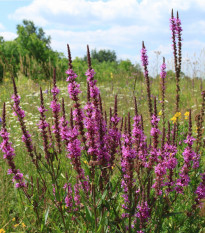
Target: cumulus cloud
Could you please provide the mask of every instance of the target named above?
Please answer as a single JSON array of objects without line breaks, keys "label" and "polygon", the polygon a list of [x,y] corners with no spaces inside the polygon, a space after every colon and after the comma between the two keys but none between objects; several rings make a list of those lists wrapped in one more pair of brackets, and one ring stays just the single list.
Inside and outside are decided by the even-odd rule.
[{"label": "cumulus cloud", "polygon": [[[66,45],[68,42],[71,46],[73,57],[78,56],[84,56],[86,49],[86,45],[89,44],[91,48],[102,49],[100,48],[115,50],[119,58],[125,58],[126,56],[134,62],[137,60],[139,63],[139,57],[141,46],[141,41],[144,40],[149,53],[150,59],[155,59],[154,51],[162,51],[161,56],[172,56],[171,41],[170,39],[171,35],[169,28],[169,21],[171,9],[179,10],[182,21],[183,29],[183,38],[185,42],[183,45],[183,52],[191,48],[198,49],[202,46],[205,46],[202,37],[205,31],[205,22],[200,17],[204,14],[205,6],[205,0],[144,0],[140,1],[134,0],[106,0],[108,1],[98,0],[94,1],[88,0],[33,0],[29,5],[19,8],[12,14],[9,15],[10,19],[20,20],[25,19],[33,20],[35,24],[43,27],[47,35],[51,35],[52,39],[52,48],[58,51],[63,51],[66,55]],[[199,39],[196,41],[196,34]]]},{"label": "cumulus cloud", "polygon": [[3,24],[1,22],[0,24],[0,30],[4,30],[5,28]]},{"label": "cumulus cloud", "polygon": [[144,0],[140,2],[133,0],[120,1],[118,0],[101,1],[71,0],[34,0],[30,5],[17,9],[14,13],[10,15],[10,18],[20,19],[27,18],[39,23],[42,26],[54,24],[59,25],[65,25],[71,27],[75,26],[83,27],[87,28],[96,25],[102,25],[103,22],[113,25],[117,24],[126,25],[130,25],[143,23],[148,22],[152,25],[158,25],[162,19],[164,14],[170,13],[171,7],[177,7],[182,10],[190,8],[191,1],[178,0],[177,2],[174,0],[163,0],[165,1],[157,0]]},{"label": "cumulus cloud", "polygon": [[15,33],[10,32],[6,31],[2,32],[0,32],[0,36],[1,36],[5,39],[3,40],[9,41],[14,40],[17,36],[17,34]]}]

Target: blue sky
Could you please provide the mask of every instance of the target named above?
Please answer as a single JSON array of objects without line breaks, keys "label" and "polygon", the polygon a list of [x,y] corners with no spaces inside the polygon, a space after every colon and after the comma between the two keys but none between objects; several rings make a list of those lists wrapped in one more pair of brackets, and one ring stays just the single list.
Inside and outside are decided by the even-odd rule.
[{"label": "blue sky", "polygon": [[140,52],[142,39],[144,40],[147,48],[150,59],[150,69],[152,73],[156,72],[156,64],[157,60],[155,51],[160,51],[159,60],[160,64],[163,55],[169,61],[168,68],[172,67],[171,33],[169,29],[169,21],[171,9],[178,10],[181,18],[183,30],[183,68],[186,69],[191,66],[196,68],[189,69],[189,73],[193,71],[198,72],[199,67],[203,73],[202,67],[204,63],[205,54],[202,50],[205,46],[205,0],[121,0],[30,0],[0,0],[0,7],[1,11],[0,18],[0,34],[7,40],[13,40],[16,36],[16,25],[21,23],[23,19],[31,20],[38,26],[43,28],[47,35],[52,36],[52,49],[66,53],[66,44],[69,43],[72,51],[72,56],[83,56],[86,52],[86,45],[89,44],[91,49],[108,49],[115,50],[119,59],[130,59],[133,63],[140,62]]}]

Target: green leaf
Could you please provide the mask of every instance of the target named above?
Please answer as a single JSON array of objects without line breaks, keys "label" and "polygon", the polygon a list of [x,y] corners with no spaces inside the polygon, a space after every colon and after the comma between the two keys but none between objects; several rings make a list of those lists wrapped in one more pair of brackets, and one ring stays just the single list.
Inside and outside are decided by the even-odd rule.
[{"label": "green leaf", "polygon": [[47,222],[49,211],[50,207],[49,209],[49,206],[45,214],[45,225]]},{"label": "green leaf", "polygon": [[94,223],[94,219],[93,218],[92,213],[88,207],[89,206],[85,206],[86,214],[86,219],[92,223]]},{"label": "green leaf", "polygon": [[183,214],[183,212],[172,212],[174,213],[170,213],[164,216],[164,217],[168,217],[180,214]]}]

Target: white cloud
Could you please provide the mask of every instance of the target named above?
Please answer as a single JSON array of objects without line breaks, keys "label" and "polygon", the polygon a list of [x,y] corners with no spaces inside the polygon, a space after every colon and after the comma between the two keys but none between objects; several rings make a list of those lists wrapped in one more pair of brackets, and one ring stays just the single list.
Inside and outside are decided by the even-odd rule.
[{"label": "white cloud", "polygon": [[73,57],[78,56],[82,56],[86,54],[86,45],[89,44],[91,49],[110,49],[116,51],[118,58],[129,59],[133,62],[140,62],[141,41],[144,40],[149,56],[149,60],[156,60],[156,56],[153,51],[161,51],[160,59],[163,55],[167,58],[172,57],[171,38],[171,34],[169,28],[169,20],[172,8],[179,11],[182,21],[182,26],[184,30],[182,34],[183,40],[183,52],[196,50],[205,47],[204,37],[205,29],[205,21],[194,16],[199,17],[198,11],[202,14],[205,9],[205,0],[143,0],[140,2],[136,0],[110,0],[106,1],[72,0],[33,0],[28,6],[20,7],[12,14],[9,15],[10,19],[20,20],[25,19],[33,20],[37,26],[43,26],[47,35],[51,35],[52,41],[52,49],[66,53],[66,43],[70,44]]},{"label": "white cloud", "polygon": [[149,32],[150,33],[152,32],[146,27],[133,26],[125,27],[115,26],[115,27],[105,30],[88,31],[84,32],[79,32],[59,30],[46,30],[47,34],[51,35],[52,41],[52,46],[55,50],[62,51],[66,51],[66,44],[69,43],[73,51],[76,56],[80,56],[85,54],[85,48],[88,43],[92,49],[96,48],[99,49],[103,48],[106,49],[117,50],[119,48],[127,50],[131,50],[135,49],[137,55],[136,41],[140,39],[140,44],[142,39],[141,36]]},{"label": "white cloud", "polygon": [[101,1],[97,1],[93,2],[84,0],[39,0],[35,0],[29,5],[18,9],[9,17],[16,19],[22,19],[26,18],[34,21],[41,26],[49,25],[54,24],[58,25],[58,24],[71,27],[81,26],[87,27],[95,25],[101,25],[101,27],[103,23],[108,23],[108,26],[116,24],[130,25],[137,24],[148,22],[152,25],[158,25],[163,18],[164,14],[170,14],[171,9],[172,7],[179,10],[186,10],[190,8],[194,0],[186,0],[188,1],[180,0],[144,0],[140,3],[135,0],[128,0],[124,1],[116,0],[110,0],[105,2]]},{"label": "white cloud", "polygon": [[4,30],[5,28],[3,24],[1,22],[0,24],[0,30]]},{"label": "white cloud", "polygon": [[5,32],[0,32],[0,36],[3,36],[4,40],[9,41],[14,40],[17,36],[17,34],[15,33],[4,31]]}]

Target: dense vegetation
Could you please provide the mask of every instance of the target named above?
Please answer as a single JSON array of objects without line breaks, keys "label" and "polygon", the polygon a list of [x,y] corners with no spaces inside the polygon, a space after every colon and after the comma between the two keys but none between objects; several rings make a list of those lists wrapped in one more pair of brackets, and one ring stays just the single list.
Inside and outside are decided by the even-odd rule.
[{"label": "dense vegetation", "polygon": [[[130,61],[118,61],[114,51],[104,50],[97,52],[93,50],[90,56],[89,47],[87,49],[87,58],[77,58],[72,61],[70,50],[68,45],[68,60],[51,50],[50,46],[50,38],[45,36],[42,29],[36,28],[32,22],[24,21],[22,26],[18,26],[19,37],[14,41],[9,43],[2,41],[2,48],[17,43],[16,58],[2,49],[3,71],[3,83],[1,84],[0,103],[3,107],[1,123],[1,150],[4,158],[0,160],[0,212],[0,232],[111,232],[139,232],[180,232],[201,233],[205,230],[204,210],[205,186],[204,147],[205,143],[204,132],[205,98],[204,79],[181,77],[181,22],[178,16],[175,18],[172,11],[171,26],[175,64],[175,71],[166,72],[166,62],[163,58],[160,75],[154,79],[149,77],[147,51],[143,42],[141,54],[143,73],[138,65],[134,66]],[[56,60],[50,60],[49,53],[56,53]],[[64,80],[62,75],[66,70],[66,76]],[[45,48],[41,52],[38,48]]]}]

